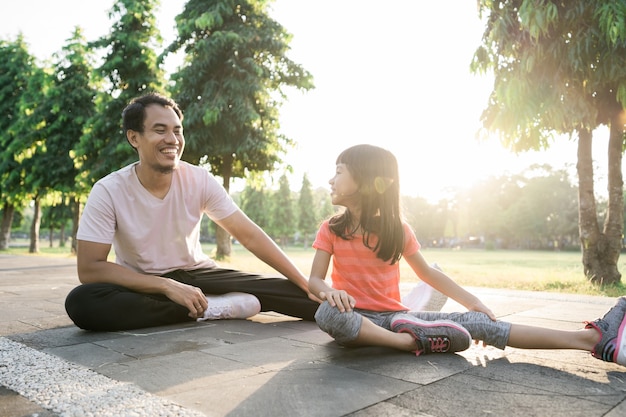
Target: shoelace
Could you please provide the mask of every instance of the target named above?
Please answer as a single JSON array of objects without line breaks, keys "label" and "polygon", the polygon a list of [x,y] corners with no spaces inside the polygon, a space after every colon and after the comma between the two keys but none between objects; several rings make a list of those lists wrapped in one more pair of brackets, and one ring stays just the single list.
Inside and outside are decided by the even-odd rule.
[{"label": "shoelace", "polygon": [[448,338],[441,336],[436,337],[427,337],[430,344],[430,351],[433,352],[444,353],[448,351],[450,347],[450,342]]},{"label": "shoelace", "polygon": [[205,314],[205,316],[217,318],[223,318],[231,315],[231,310],[232,306],[228,305],[217,305],[213,305],[208,307],[207,311]]}]

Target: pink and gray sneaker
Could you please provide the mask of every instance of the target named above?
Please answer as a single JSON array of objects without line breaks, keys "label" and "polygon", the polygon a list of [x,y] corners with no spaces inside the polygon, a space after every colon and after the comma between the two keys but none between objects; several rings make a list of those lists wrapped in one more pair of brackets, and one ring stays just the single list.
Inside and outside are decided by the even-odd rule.
[{"label": "pink and gray sneaker", "polygon": [[621,365],[626,366],[626,297],[619,297],[615,306],[610,309],[603,317],[592,322],[586,322],[585,328],[594,328],[600,333],[601,339],[596,345],[591,353],[595,358],[609,362],[613,362]]},{"label": "pink and gray sneaker", "polygon": [[418,348],[415,352],[416,356],[423,354],[438,353],[450,353],[462,351],[468,349],[471,344],[471,335],[462,325],[450,320],[443,320],[427,321],[421,320],[409,314],[400,314],[391,322],[391,330],[397,333],[408,333],[412,335],[416,342]]}]

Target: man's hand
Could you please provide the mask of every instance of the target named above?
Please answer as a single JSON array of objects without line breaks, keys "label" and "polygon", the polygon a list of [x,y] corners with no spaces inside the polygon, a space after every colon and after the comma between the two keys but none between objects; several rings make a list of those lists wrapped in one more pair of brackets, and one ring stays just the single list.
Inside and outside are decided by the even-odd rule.
[{"label": "man's hand", "polygon": [[169,279],[165,294],[169,299],[185,307],[189,310],[189,317],[196,319],[201,318],[208,307],[208,303],[204,294],[200,288]]}]

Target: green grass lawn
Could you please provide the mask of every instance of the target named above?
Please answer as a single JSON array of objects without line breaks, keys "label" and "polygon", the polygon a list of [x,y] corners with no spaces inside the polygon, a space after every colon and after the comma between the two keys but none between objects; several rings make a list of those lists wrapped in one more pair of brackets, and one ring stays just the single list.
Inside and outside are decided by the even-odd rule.
[{"label": "green grass lawn", "polygon": [[[536,291],[548,291],[579,294],[600,295],[613,297],[626,294],[626,287],[623,283],[613,286],[599,288],[588,283],[583,274],[580,252],[521,251],[468,249],[461,250],[447,249],[426,249],[421,252],[429,263],[436,263],[452,278],[461,285],[467,286],[501,288]],[[223,267],[263,273],[273,270],[237,244],[233,246],[231,259],[219,262]],[[305,274],[309,273],[314,252],[312,248],[290,247],[286,251],[290,258]],[[42,244],[40,256],[71,256],[69,246],[64,248],[50,248]],[[405,262],[401,260],[401,274],[403,282],[415,282],[419,280]],[[27,255],[28,247],[11,247],[6,253]],[[619,262],[619,271],[626,272],[626,256],[622,255]],[[214,251],[215,245],[204,245],[205,252],[211,255]]]},{"label": "green grass lawn", "polygon": [[[461,285],[467,286],[501,288],[536,291],[549,291],[581,294],[615,296],[626,294],[626,285],[621,284],[599,288],[589,283],[583,273],[580,253],[576,252],[510,251],[489,251],[477,249],[464,250],[444,249],[425,249],[421,252],[429,263],[436,263],[452,278]],[[229,262],[221,261],[222,266],[246,270],[270,272],[270,268],[238,246],[233,246],[233,253]],[[291,259],[305,274],[309,273],[314,251],[310,249],[292,248],[286,250]],[[401,261],[401,278],[403,282],[415,282],[420,281],[404,261]],[[626,271],[626,255],[619,262],[619,271]],[[211,253],[213,246],[206,246],[207,253]],[[622,280],[626,281],[626,275]]]}]

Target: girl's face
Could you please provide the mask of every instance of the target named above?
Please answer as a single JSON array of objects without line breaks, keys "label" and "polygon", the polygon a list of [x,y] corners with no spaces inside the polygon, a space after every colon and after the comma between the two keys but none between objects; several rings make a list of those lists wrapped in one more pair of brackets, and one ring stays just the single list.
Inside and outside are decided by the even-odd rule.
[{"label": "girl's face", "polygon": [[344,206],[355,197],[358,196],[358,192],[359,188],[357,183],[356,183],[346,165],[341,163],[336,166],[335,176],[328,181],[331,186],[331,200],[333,205],[339,205]]}]

